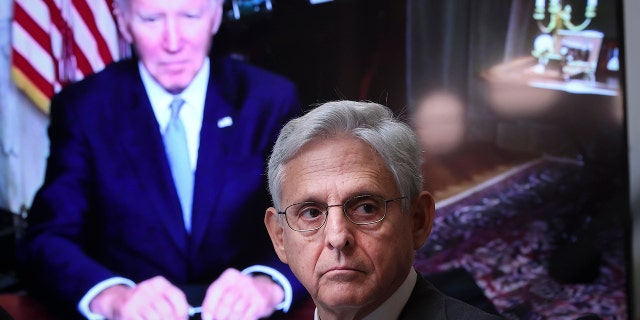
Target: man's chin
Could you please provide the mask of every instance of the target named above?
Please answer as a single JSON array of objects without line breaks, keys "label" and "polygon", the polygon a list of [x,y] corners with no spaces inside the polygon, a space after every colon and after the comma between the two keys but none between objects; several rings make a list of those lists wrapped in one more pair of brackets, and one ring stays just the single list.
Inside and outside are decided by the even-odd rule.
[{"label": "man's chin", "polygon": [[193,76],[189,76],[184,71],[182,72],[171,73],[165,72],[157,78],[159,83],[163,88],[169,92],[174,94],[182,92],[189,84],[193,80]]},{"label": "man's chin", "polygon": [[319,297],[327,306],[334,308],[347,308],[360,306],[366,304],[371,298],[368,293],[357,286],[341,285],[340,285],[326,287],[324,292],[319,292]]},{"label": "man's chin", "polygon": [[330,297],[319,298],[322,300],[314,302],[320,309],[331,310],[332,313],[345,315],[353,315],[364,310],[368,308],[370,301],[362,299],[357,299],[351,295],[339,295],[334,294]]},{"label": "man's chin", "polygon": [[175,83],[169,83],[167,84],[163,84],[162,87],[170,93],[174,94],[178,94],[182,92],[186,87],[186,85],[179,84]]}]

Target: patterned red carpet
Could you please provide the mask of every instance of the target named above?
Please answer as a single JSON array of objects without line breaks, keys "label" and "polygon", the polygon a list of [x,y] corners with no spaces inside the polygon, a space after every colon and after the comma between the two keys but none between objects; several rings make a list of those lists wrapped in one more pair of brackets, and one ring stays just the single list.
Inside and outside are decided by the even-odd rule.
[{"label": "patterned red carpet", "polygon": [[625,198],[610,177],[605,180],[597,179],[584,164],[564,159],[543,158],[522,165],[471,190],[448,199],[438,202],[433,231],[427,243],[417,254],[416,269],[427,276],[459,268],[465,268],[501,315],[509,319],[576,319],[588,315],[595,315],[602,319],[628,319],[626,257]]}]

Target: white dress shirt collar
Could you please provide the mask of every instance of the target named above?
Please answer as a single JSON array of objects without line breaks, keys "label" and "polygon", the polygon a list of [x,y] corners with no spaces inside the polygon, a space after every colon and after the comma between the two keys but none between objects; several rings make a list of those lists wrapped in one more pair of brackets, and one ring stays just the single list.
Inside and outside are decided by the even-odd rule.
[{"label": "white dress shirt collar", "polygon": [[[406,278],[399,288],[381,305],[370,314],[363,318],[363,320],[377,320],[398,319],[399,316],[408,300],[415,286],[417,279],[417,273],[413,267],[412,267]],[[314,320],[320,320],[318,313],[318,309],[316,307],[314,315]]]},{"label": "white dress shirt collar", "polygon": [[[203,65],[189,85],[179,95],[185,102],[180,113],[180,118],[183,122],[186,133],[189,151],[189,157],[191,164],[191,168],[195,170],[197,159],[197,153],[199,145],[199,138],[202,122],[206,95],[210,73],[210,60],[206,58]],[[175,95],[165,90],[150,74],[142,62],[138,62],[138,66],[142,81],[160,129],[162,134],[166,130],[171,114],[169,106]]]}]

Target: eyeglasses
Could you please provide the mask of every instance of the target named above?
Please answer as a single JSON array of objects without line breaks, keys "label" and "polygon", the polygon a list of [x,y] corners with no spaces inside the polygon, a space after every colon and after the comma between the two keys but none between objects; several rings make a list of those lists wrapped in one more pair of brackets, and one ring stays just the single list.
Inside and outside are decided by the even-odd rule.
[{"label": "eyeglasses", "polygon": [[300,232],[305,232],[317,230],[324,226],[327,220],[329,207],[342,207],[344,215],[349,222],[358,225],[368,225],[377,223],[381,221],[386,217],[387,209],[387,203],[408,198],[406,196],[390,199],[383,199],[382,197],[373,195],[360,195],[349,199],[342,204],[329,205],[325,203],[321,203],[310,201],[301,202],[293,204],[285,208],[284,212],[277,212],[284,215],[288,225],[292,230]]}]

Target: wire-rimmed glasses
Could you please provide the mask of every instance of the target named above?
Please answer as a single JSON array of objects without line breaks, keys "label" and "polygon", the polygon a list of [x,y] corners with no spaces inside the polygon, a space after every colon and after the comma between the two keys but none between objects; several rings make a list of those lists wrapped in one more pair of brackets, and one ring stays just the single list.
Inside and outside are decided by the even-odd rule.
[{"label": "wire-rimmed glasses", "polygon": [[358,195],[349,199],[342,204],[329,205],[325,203],[310,201],[295,203],[285,208],[284,212],[277,212],[283,214],[289,227],[294,231],[305,232],[317,230],[323,227],[327,220],[329,207],[342,207],[343,213],[347,220],[356,225],[368,225],[377,223],[383,220],[386,216],[388,203],[399,200],[406,199],[406,196],[389,199],[385,199],[379,196],[373,195]]}]

